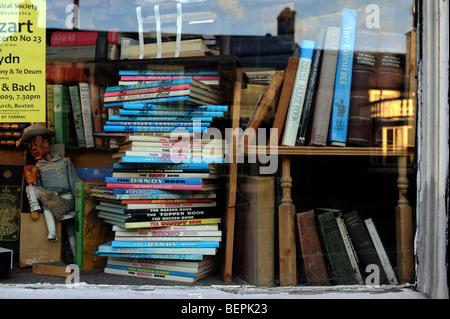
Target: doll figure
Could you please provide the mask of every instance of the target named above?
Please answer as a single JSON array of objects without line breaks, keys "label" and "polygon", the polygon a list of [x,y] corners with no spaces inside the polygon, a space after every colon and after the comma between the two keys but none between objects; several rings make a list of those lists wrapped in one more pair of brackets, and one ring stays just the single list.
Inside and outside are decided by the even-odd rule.
[{"label": "doll figure", "polygon": [[57,241],[58,239],[56,232],[56,220],[63,222],[63,226],[66,231],[73,255],[75,256],[75,232],[74,217],[75,213],[74,206],[75,182],[81,182],[69,158],[61,157],[59,153],[55,152],[51,153],[50,142],[50,138],[55,135],[54,131],[46,129],[42,124],[38,123],[24,129],[22,138],[17,141],[16,146],[18,147],[24,145],[37,162],[35,164],[36,170],[33,174],[33,169],[25,168],[24,171],[26,180],[28,174],[36,176],[36,184],[32,181],[25,189],[29,203],[32,217],[36,221],[39,217],[39,212],[43,212],[48,230],[47,240],[52,241]]}]

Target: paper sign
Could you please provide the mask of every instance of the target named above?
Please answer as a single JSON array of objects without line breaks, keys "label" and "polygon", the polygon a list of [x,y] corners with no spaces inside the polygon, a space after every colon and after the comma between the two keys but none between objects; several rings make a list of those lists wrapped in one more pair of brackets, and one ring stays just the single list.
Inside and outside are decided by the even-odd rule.
[{"label": "paper sign", "polygon": [[0,122],[46,122],[46,84],[45,80],[46,62],[46,0],[2,0],[0,4]]}]

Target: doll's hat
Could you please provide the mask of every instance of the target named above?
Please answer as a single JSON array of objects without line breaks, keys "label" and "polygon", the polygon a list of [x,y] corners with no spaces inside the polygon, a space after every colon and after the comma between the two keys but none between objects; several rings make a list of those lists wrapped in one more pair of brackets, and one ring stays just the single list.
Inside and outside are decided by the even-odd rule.
[{"label": "doll's hat", "polygon": [[16,147],[18,147],[22,145],[27,141],[34,136],[44,135],[45,136],[54,136],[57,134],[52,130],[50,130],[46,128],[43,124],[39,123],[26,127],[23,131],[23,135],[16,143]]}]

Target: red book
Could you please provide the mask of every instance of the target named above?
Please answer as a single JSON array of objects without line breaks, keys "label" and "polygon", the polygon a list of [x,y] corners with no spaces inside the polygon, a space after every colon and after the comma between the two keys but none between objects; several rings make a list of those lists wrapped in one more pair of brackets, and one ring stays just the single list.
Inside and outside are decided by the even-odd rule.
[{"label": "red book", "polygon": [[[58,31],[52,33],[51,38],[51,46],[57,47],[58,46],[76,46],[91,45],[95,45],[98,35],[98,31]],[[108,40],[109,44],[119,44],[118,30],[116,29],[108,31]]]}]

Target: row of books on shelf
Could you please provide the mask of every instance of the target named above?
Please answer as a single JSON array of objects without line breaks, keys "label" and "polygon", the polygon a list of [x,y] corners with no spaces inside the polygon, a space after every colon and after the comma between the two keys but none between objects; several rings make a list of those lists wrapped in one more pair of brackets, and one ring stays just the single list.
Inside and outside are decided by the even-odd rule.
[{"label": "row of books on shelf", "polygon": [[256,106],[247,126],[249,135],[251,129],[257,130],[260,126],[273,102],[279,97],[272,128],[278,129],[278,135],[273,131],[270,137],[272,145],[298,146],[309,145],[324,146],[328,145],[337,146],[370,146],[374,144],[372,136],[373,123],[372,110],[374,100],[371,95],[374,90],[385,90],[394,91],[401,95],[403,91],[405,60],[405,51],[396,47],[406,48],[406,38],[402,38],[404,43],[389,43],[389,47],[395,52],[379,52],[387,43],[380,43],[386,40],[381,34],[356,29],[357,10],[344,9],[342,13],[342,26],[327,26],[322,39],[303,40],[299,47],[298,54],[291,56],[285,70],[275,72],[264,94]]},{"label": "row of books on shelf", "polygon": [[395,272],[372,217],[362,220],[356,209],[348,214],[336,209],[327,209],[321,208],[295,214],[297,245],[297,253],[299,265],[299,283],[309,285],[321,286],[334,285],[379,285],[383,284],[392,285],[398,284]]},{"label": "row of books on shelf", "polygon": [[[103,127],[105,132],[130,133],[118,142],[118,152],[111,155],[116,161],[113,165],[112,176],[105,176],[105,187],[91,190],[92,196],[97,198],[98,217],[113,225],[115,239],[100,246],[96,255],[109,257],[105,269],[106,273],[129,275],[157,279],[194,282],[209,274],[220,266],[217,259],[221,240],[220,226],[222,213],[217,201],[217,193],[223,185],[221,181],[223,157],[222,140],[203,141],[197,138],[197,132],[201,133],[211,125],[214,117],[223,117],[228,107],[220,104],[221,98],[220,91],[191,77],[200,73],[217,75],[217,71],[180,72],[186,78],[160,81],[144,81],[130,84],[122,81],[116,86],[107,87],[104,96],[104,106],[114,111],[109,113],[108,120]],[[162,70],[158,71],[120,71],[119,76],[164,76],[173,72]],[[206,151],[212,142],[221,152],[211,154]],[[147,261],[137,262],[134,258],[146,258]],[[199,119],[198,126],[192,122]],[[145,233],[139,230],[146,227]]]}]

